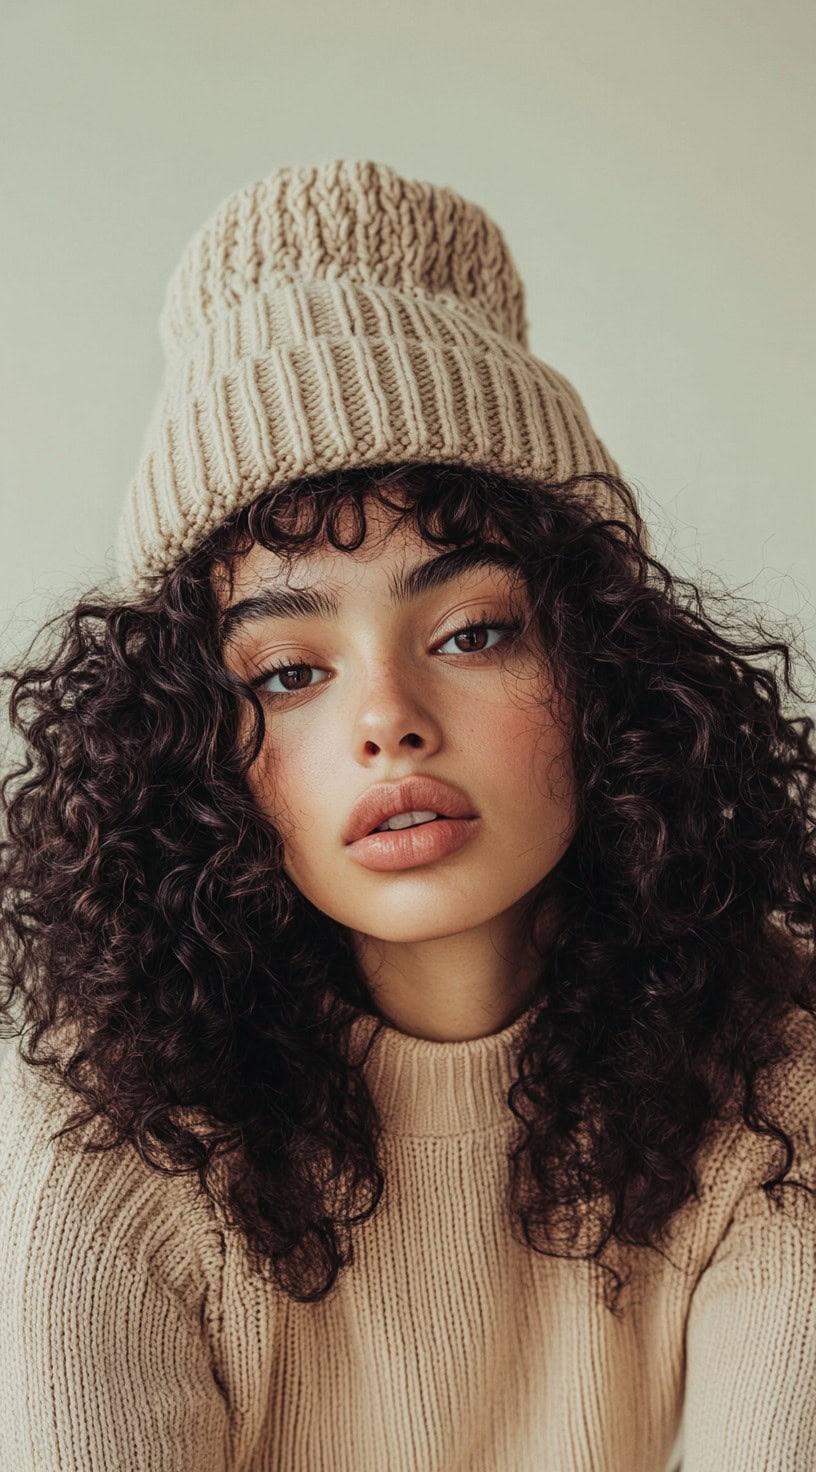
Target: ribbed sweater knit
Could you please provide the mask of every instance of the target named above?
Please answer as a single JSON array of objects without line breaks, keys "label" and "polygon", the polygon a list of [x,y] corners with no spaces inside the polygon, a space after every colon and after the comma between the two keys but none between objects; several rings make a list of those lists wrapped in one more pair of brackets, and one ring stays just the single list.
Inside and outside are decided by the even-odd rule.
[{"label": "ribbed sweater knit", "polygon": [[[75,1107],[19,1060],[16,1042],[2,1048],[0,1160],[0,1462],[4,1472],[322,1472],[667,1472],[679,1445],[684,1472],[812,1472],[816,1465],[816,1200],[803,1190],[786,1189],[777,1208],[759,1188],[782,1159],[778,1146],[732,1119],[718,1131],[700,1170],[701,1198],[680,1209],[664,1253],[622,1247],[615,1262],[634,1270],[616,1317],[604,1306],[599,1265],[538,1254],[511,1234],[506,1199],[508,1146],[519,1128],[506,1103],[523,1016],[498,1033],[469,1041],[431,1042],[386,1027],[364,1066],[384,1127],[386,1192],[373,1218],[352,1230],[356,1255],[327,1300],[304,1305],[250,1273],[240,1235],[225,1225],[194,1177],[161,1175],[128,1146],[95,1155],[66,1154],[48,1140],[49,1131]],[[791,1175],[816,1186],[816,1023],[800,1012],[793,1021],[797,1052],[779,1075],[778,1108],[799,1152]],[[373,1024],[362,1012],[354,1031]]]}]

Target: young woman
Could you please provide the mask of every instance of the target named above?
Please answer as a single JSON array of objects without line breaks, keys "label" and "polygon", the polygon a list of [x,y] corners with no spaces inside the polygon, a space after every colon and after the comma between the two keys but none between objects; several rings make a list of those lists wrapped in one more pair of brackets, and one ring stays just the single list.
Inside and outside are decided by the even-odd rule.
[{"label": "young woman", "polygon": [[229,197],[189,243],[169,284],[161,325],[168,369],[118,534],[119,584],[72,607],[47,653],[6,677],[26,764],[4,778],[3,939],[8,1035],[2,1078],[0,1370],[4,1454],[13,1469],[161,1469],[165,1472],[664,1472],[680,1440],[683,1472],[804,1472],[816,1465],[816,927],[812,721],[786,713],[777,672],[754,658],[782,654],[788,692],[790,649],[783,639],[736,642],[704,612],[700,593],[653,558],[635,500],[566,379],[528,352],[523,288],[500,230],[475,203],[370,161],[276,170]]}]

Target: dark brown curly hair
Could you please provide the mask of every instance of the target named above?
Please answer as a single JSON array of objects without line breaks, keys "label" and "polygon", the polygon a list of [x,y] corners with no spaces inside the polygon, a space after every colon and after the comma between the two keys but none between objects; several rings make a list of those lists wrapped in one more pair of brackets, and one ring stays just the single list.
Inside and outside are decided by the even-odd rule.
[{"label": "dark brown curly hair", "polygon": [[[106,1130],[84,1150],[133,1146],[148,1165],[171,1174],[198,1173],[202,1191],[244,1235],[252,1266],[301,1303],[322,1300],[354,1257],[350,1228],[372,1216],[384,1191],[380,1122],[348,1033],[360,1010],[377,1015],[345,929],[305,900],[284,872],[282,838],[253,802],[246,774],[264,745],[264,708],[251,686],[225,667],[214,571],[230,567],[256,541],[286,557],[328,541],[351,554],[365,539],[368,496],[415,522],[424,540],[438,548],[508,539],[529,592],[529,625],[548,657],[551,681],[575,715],[571,749],[579,801],[575,837],[530,909],[531,930],[557,887],[559,932],[540,944],[540,977],[507,1102],[521,1127],[511,1152],[512,1216],[529,1248],[553,1254],[556,1216],[602,1203],[601,1231],[588,1256],[598,1259],[609,1241],[659,1249],[673,1214],[699,1192],[694,1160],[730,1107],[752,1131],[780,1141],[786,1162],[763,1190],[789,1184],[793,1141],[758,1104],[758,1076],[789,1056],[785,1025],[796,1009],[814,1016],[814,721],[784,714],[778,676],[749,657],[781,654],[786,689],[793,692],[787,641],[734,642],[703,608],[700,590],[649,555],[634,496],[624,480],[598,474],[549,485],[448,464],[361,468],[289,483],[232,514],[138,603],[122,602],[97,590],[43,625],[58,637],[41,660],[9,671],[11,727],[23,735],[28,755],[0,784],[8,831],[0,852],[2,1019],[29,1039],[20,1056],[85,1103],[51,1139],[97,1120]],[[600,481],[630,509],[621,519],[601,516],[584,482]],[[355,510],[351,542],[339,540],[340,510]]]}]

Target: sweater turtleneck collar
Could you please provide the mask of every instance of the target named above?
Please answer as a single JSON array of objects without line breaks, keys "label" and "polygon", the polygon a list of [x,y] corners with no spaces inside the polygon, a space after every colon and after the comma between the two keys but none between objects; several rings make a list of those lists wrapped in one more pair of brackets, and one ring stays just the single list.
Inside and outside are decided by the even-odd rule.
[{"label": "sweater turtleneck collar", "polygon": [[[388,1135],[441,1137],[476,1133],[491,1128],[518,1124],[507,1103],[507,1093],[517,1074],[515,1056],[521,1036],[540,1003],[540,999],[525,1009],[514,1021],[496,1033],[465,1041],[439,1041],[417,1038],[383,1022],[362,1069],[385,1131]],[[354,1059],[361,1058],[366,1042],[382,1019],[363,1011],[350,1025]]]}]

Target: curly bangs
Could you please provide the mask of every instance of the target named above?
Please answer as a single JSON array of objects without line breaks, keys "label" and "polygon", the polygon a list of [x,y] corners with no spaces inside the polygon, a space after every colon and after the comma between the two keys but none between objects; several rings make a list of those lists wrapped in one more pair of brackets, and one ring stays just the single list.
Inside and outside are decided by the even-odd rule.
[{"label": "curly bangs", "polygon": [[[137,604],[95,591],[43,627],[57,633],[45,655],[3,675],[11,684],[9,711],[27,756],[0,784],[7,832],[0,848],[2,1019],[24,1041],[20,1056],[80,1106],[54,1140],[97,1122],[85,1151],[133,1145],[147,1165],[169,1174],[198,1173],[201,1188],[243,1235],[252,1266],[300,1303],[324,1299],[354,1258],[350,1228],[371,1218],[386,1188],[379,1119],[348,1035],[359,1010],[376,1011],[343,928],[310,904],[284,873],[281,835],[254,803],[246,775],[265,742],[263,708],[253,689],[224,665],[219,583],[255,542],[288,559],[327,542],[353,555],[366,538],[366,502],[375,496],[437,548],[506,540],[514,551],[529,594],[529,622],[546,654],[552,684],[573,711],[572,754],[578,794],[577,831],[557,867],[559,930],[537,943],[541,974],[507,1102],[519,1126],[511,1153],[511,1225],[530,1250],[559,1257],[557,1223],[565,1223],[570,1247],[591,1206],[600,1228],[583,1250],[615,1280],[612,1311],[623,1279],[600,1259],[608,1244],[663,1250],[672,1217],[698,1193],[697,1159],[726,1117],[777,1141],[784,1159],[765,1191],[789,1185],[794,1143],[759,1092],[764,1076],[791,1056],[790,1022],[816,1016],[813,720],[783,710],[782,682],[791,694],[791,646],[780,636],[736,643],[696,587],[650,555],[632,491],[623,480],[596,474],[547,485],[460,466],[430,464],[359,469],[288,483],[232,514]],[[601,517],[592,495],[601,481],[627,514]],[[340,514],[352,511],[352,536],[340,541]],[[532,908],[533,937],[551,889]],[[781,655],[781,675],[760,658]]]}]

